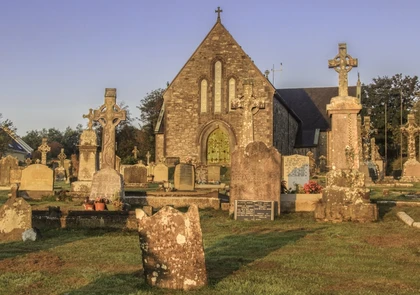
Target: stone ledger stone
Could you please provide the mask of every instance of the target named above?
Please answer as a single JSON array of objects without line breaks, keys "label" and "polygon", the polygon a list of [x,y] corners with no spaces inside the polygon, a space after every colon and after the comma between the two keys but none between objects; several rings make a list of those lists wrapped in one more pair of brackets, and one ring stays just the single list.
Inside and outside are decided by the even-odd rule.
[{"label": "stone ledger stone", "polygon": [[281,154],[273,147],[268,148],[263,142],[252,142],[246,148],[240,147],[236,148],[232,154],[231,171],[230,208],[229,213],[233,215],[235,200],[251,200],[274,201],[277,207],[277,214],[280,214],[279,202],[280,194],[281,164]]},{"label": "stone ledger stone", "polygon": [[43,196],[49,195],[53,195],[53,181],[54,183],[53,174],[53,170],[44,165],[40,164],[34,164],[25,168],[22,172],[21,183],[20,187],[19,192],[21,196],[25,196],[36,199],[39,199]]},{"label": "stone ledger stone", "polygon": [[12,197],[8,199],[0,209],[0,241],[17,241],[22,239],[22,233],[26,230],[32,227],[32,213],[31,206],[22,198],[17,198],[12,196]]},{"label": "stone ledger stone", "polygon": [[190,164],[179,164],[175,166],[174,179],[174,185],[175,189],[180,190],[190,191],[194,190],[195,186],[195,177],[194,166]]},{"label": "stone ledger stone", "polygon": [[121,174],[115,170],[108,167],[98,171],[93,175],[92,186],[90,195],[90,199],[94,200],[99,197],[100,198],[104,198],[112,201],[116,199],[120,199],[124,198],[124,189],[123,180]]},{"label": "stone ledger stone", "polygon": [[150,286],[154,286],[162,288],[188,290],[198,288],[207,285],[207,278],[202,237],[199,214],[197,206],[191,205],[187,213],[182,213],[171,207],[164,207],[154,215],[150,217],[141,209],[136,209],[136,216],[138,219],[138,229],[142,254],[143,268],[146,281]]},{"label": "stone ledger stone", "polygon": [[327,173],[327,187],[323,189],[321,201],[316,205],[315,212],[315,219],[318,221],[324,221],[341,222],[345,221],[368,222],[376,221],[378,216],[378,210],[376,204],[371,204],[370,201],[369,192],[365,186],[365,175],[357,170],[334,170]]}]

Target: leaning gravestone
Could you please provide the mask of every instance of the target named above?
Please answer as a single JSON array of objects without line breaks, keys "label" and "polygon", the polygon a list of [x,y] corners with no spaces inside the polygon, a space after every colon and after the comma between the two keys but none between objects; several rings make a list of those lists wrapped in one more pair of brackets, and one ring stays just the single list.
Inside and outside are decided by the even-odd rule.
[{"label": "leaning gravestone", "polygon": [[53,170],[44,165],[40,164],[34,164],[25,168],[22,172],[21,183],[19,191],[21,196],[24,196],[35,199],[39,199],[43,196],[53,195]]},{"label": "leaning gravestone", "polygon": [[291,188],[293,191],[296,187],[296,185],[304,186],[304,184],[308,182],[310,177],[310,161],[308,156],[296,155],[289,156],[283,156],[283,178],[287,183],[287,188]]},{"label": "leaning gravestone", "polygon": [[207,277],[202,238],[202,234],[198,209],[197,205],[191,205],[187,213],[182,213],[172,207],[166,206],[154,215],[149,217],[142,209],[136,209],[136,216],[138,220],[138,229],[142,254],[144,274],[146,281],[150,286],[154,286],[162,288],[187,290],[199,288],[207,284]]},{"label": "leaning gravestone", "polygon": [[32,213],[31,206],[22,198],[16,197],[17,191],[17,186],[12,186],[12,197],[7,200],[0,208],[0,241],[17,241],[22,239],[22,233],[26,230],[32,228]]},{"label": "leaning gravestone", "polygon": [[9,155],[0,160],[0,186],[9,186],[11,183],[10,178],[10,174],[11,170],[19,168],[18,167],[18,159],[13,157]]},{"label": "leaning gravestone", "polygon": [[229,213],[233,215],[235,206],[235,200],[270,201],[274,200],[277,214],[280,214],[280,206],[279,202],[280,196],[281,160],[280,153],[273,147],[268,148],[263,142],[252,142],[245,147],[237,147],[232,154],[231,162],[230,206]]},{"label": "leaning gravestone", "polygon": [[158,163],[154,168],[154,181],[157,182],[167,182],[168,180],[168,167],[163,163]]},{"label": "leaning gravestone", "polygon": [[147,168],[144,166],[133,165],[131,166],[126,166],[124,169],[124,181],[126,185],[133,185],[147,183]]},{"label": "leaning gravestone", "polygon": [[174,179],[174,187],[178,190],[193,191],[195,187],[195,177],[194,166],[190,164],[179,164],[175,166]]}]

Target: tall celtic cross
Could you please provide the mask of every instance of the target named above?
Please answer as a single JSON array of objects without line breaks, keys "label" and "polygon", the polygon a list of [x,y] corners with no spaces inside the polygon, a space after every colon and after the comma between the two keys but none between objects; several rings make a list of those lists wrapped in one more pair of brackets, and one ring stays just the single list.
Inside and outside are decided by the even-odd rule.
[{"label": "tall celtic cross", "polygon": [[83,115],[83,118],[87,118],[88,120],[88,129],[91,130],[92,130],[92,127],[94,118],[93,109],[89,109],[89,113],[87,115]]},{"label": "tall celtic cross", "polygon": [[64,167],[64,161],[66,158],[66,154],[64,152],[64,148],[61,148],[61,151],[59,155],[58,154],[58,158],[60,161],[60,166],[58,167]]},{"label": "tall celtic cross", "polygon": [[105,88],[105,102],[98,110],[94,110],[93,116],[93,120],[99,122],[103,128],[102,147],[102,161],[101,168],[110,168],[115,169],[115,149],[116,145],[115,136],[115,128],[121,121],[126,120],[126,111],[121,109],[116,103],[116,88]]},{"label": "tall celtic cross", "polygon": [[38,147],[38,151],[42,152],[41,153],[41,164],[46,165],[47,161],[46,162],[47,154],[51,149],[48,145],[47,142],[47,138],[43,138],[42,140],[42,144]]},{"label": "tall celtic cross", "polygon": [[139,150],[138,151],[137,146],[135,146],[132,152],[135,159],[137,159]]},{"label": "tall celtic cross", "polygon": [[242,139],[241,144],[246,147],[249,143],[254,141],[254,129],[253,118],[256,113],[261,109],[265,109],[265,104],[264,100],[256,98],[253,94],[253,80],[245,80],[243,84],[243,95],[236,99],[232,101],[231,105],[231,109],[242,109],[243,121],[242,132]]},{"label": "tall celtic cross", "polygon": [[339,75],[339,96],[348,96],[348,72],[354,67],[358,67],[358,62],[357,58],[353,59],[347,52],[347,47],[346,43],[339,43],[339,53],[334,58],[328,61],[329,68],[333,68]]},{"label": "tall celtic cross", "polygon": [[400,129],[403,134],[407,136],[408,144],[408,156],[409,160],[415,160],[416,158],[416,149],[415,138],[418,133],[420,133],[420,128],[415,122],[415,118],[414,114],[409,114],[408,117],[408,122],[402,127]]}]

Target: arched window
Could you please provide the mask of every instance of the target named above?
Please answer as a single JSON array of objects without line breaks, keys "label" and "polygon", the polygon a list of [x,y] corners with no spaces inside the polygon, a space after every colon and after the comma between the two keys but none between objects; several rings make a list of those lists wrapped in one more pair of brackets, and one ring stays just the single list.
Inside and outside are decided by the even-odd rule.
[{"label": "arched window", "polygon": [[201,97],[201,112],[203,113],[207,112],[207,89],[208,85],[207,80],[203,79],[201,82],[201,91],[200,89]]},{"label": "arched window", "polygon": [[220,113],[221,111],[221,102],[222,82],[222,63],[219,61],[218,60],[215,64],[215,83],[214,106],[214,112],[216,113]]},{"label": "arched window", "polygon": [[230,78],[229,81],[229,99],[228,104],[229,104],[228,108],[230,112],[231,110],[231,104],[234,100],[236,95],[236,82],[234,78]]}]

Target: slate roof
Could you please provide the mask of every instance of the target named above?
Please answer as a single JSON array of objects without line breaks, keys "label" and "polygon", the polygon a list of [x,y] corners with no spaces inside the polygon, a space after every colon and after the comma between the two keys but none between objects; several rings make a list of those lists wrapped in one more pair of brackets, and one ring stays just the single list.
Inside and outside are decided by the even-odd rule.
[{"label": "slate roof", "polygon": [[30,154],[33,152],[33,148],[32,148],[26,143],[18,136],[12,132],[8,131],[3,128],[6,134],[8,134],[12,139],[12,140],[9,144],[9,149],[12,151],[24,154]]},{"label": "slate roof", "polygon": [[[303,88],[281,89],[277,89],[277,91],[293,112],[297,114],[301,121],[300,129],[297,136],[295,147],[309,147],[317,145],[314,143],[316,130],[325,131],[330,128],[330,119],[327,114],[326,109],[326,105],[330,103],[331,98],[338,95],[338,87],[318,87],[316,88]],[[356,86],[351,86],[349,89],[349,95],[356,97]]]}]

